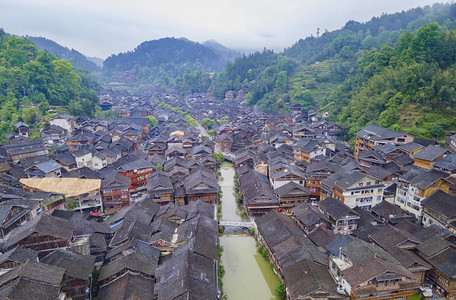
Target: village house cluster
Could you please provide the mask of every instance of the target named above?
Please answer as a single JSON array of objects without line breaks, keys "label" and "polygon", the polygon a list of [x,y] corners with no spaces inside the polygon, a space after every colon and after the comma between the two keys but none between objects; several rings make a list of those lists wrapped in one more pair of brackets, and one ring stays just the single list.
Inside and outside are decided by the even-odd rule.
[{"label": "village house cluster", "polygon": [[[456,238],[456,196],[455,189],[456,157],[450,145],[455,144],[456,134],[447,140],[448,147],[442,147],[433,141],[415,138],[408,134],[373,125],[367,126],[357,133],[354,153],[336,138],[338,127],[324,119],[297,112],[292,122],[286,117],[269,117],[265,123],[255,134],[250,136],[251,145],[235,152],[235,163],[240,192],[243,198],[243,206],[248,215],[256,218],[258,240],[265,249],[276,271],[284,282],[288,299],[341,299],[345,298],[382,299],[410,299],[412,295],[423,293],[429,297],[432,293],[450,298],[456,298]],[[242,127],[225,125],[217,132],[221,148],[226,135],[235,135]],[[250,123],[264,124],[257,119]],[[229,145],[224,145],[226,151],[230,151]]]},{"label": "village house cluster", "polygon": [[[248,216],[256,218],[258,240],[267,252],[276,272],[284,282],[288,299],[325,299],[354,298],[377,299],[409,299],[416,294],[456,297],[456,238],[456,154],[456,135],[448,137],[446,147],[442,147],[434,141],[416,138],[409,134],[369,124],[357,133],[354,152],[336,138],[342,128],[330,122],[324,116],[307,113],[297,104],[291,105],[291,114],[287,116],[242,107],[234,114],[229,114],[230,101],[226,99],[230,121],[214,128],[219,149],[234,159],[239,190],[243,200],[243,207]],[[245,109],[249,114],[242,114]]]},{"label": "village house cluster", "polygon": [[[174,91],[147,87],[135,94],[109,91],[100,96],[99,106],[104,110],[114,109],[120,117],[111,121],[58,114],[49,121],[50,126],[42,130],[39,139],[29,139],[29,126],[21,121],[15,125],[16,133],[8,136],[8,143],[0,147],[0,207],[1,217],[0,293],[12,299],[88,299],[96,292],[98,299],[217,299],[219,295],[219,252],[217,238],[219,229],[215,212],[219,194],[216,153],[221,153],[235,165],[237,195],[247,216],[255,220],[256,236],[285,286],[288,299],[409,299],[415,294],[456,297],[456,166],[456,136],[449,137],[445,146],[404,133],[369,124],[357,133],[354,152],[337,138],[341,128],[322,115],[305,111],[295,102],[289,115],[281,115],[248,106],[245,102],[246,91],[228,92],[224,101],[218,100],[207,94],[179,95]],[[188,114],[199,122],[206,118],[215,120],[209,128],[188,125]],[[155,116],[157,124],[152,124],[147,116]]]}]

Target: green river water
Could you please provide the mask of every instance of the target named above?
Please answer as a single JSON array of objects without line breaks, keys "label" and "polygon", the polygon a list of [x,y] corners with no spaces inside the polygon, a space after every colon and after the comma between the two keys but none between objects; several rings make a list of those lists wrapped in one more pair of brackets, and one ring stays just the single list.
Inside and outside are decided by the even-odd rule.
[{"label": "green river water", "polygon": [[[273,271],[269,264],[257,251],[257,246],[254,238],[246,234],[238,233],[236,234],[226,234],[220,237],[220,242],[224,249],[221,262],[225,269],[225,274],[223,278],[223,285],[224,293],[229,300],[274,300],[278,299],[275,295],[275,290],[280,281]],[[235,173],[233,164],[225,162],[222,166],[221,171],[221,175],[219,183],[223,192],[222,203],[222,219],[227,220],[238,221],[242,220],[238,211],[234,196],[234,175]]]}]

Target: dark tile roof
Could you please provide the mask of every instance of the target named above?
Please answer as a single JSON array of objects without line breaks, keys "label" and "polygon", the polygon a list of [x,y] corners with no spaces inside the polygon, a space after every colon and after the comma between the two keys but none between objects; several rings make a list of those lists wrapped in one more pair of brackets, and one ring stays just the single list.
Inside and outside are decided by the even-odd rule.
[{"label": "dark tile roof", "polygon": [[175,253],[170,260],[166,261],[161,268],[157,269],[156,277],[159,277],[159,283],[156,284],[158,295],[158,299],[169,300],[180,299],[213,300],[217,299],[217,286],[215,272],[216,274],[215,266],[213,260],[188,250],[181,253]]},{"label": "dark tile roof", "polygon": [[275,189],[274,191],[278,196],[282,197],[293,191],[293,195],[301,195],[299,196],[306,195],[310,195],[310,193],[307,188],[294,182],[288,182],[288,183]]},{"label": "dark tile roof", "polygon": [[446,193],[440,190],[438,190],[422,201],[422,205],[447,217],[452,219],[456,217],[456,197]]},{"label": "dark tile roof", "polygon": [[33,299],[54,300],[58,298],[65,269],[29,260],[25,263],[5,273],[0,276],[0,283],[2,287],[0,290],[0,297],[3,299]]},{"label": "dark tile roof", "polygon": [[11,261],[20,263],[24,263],[28,260],[30,259],[32,261],[36,260],[38,253],[39,252],[32,249],[20,247],[16,247],[0,255],[0,264],[5,263],[3,262]]},{"label": "dark tile roof", "polygon": [[324,265],[328,265],[328,259],[326,255],[320,251],[291,218],[283,214],[276,211],[272,211],[255,220],[257,224],[258,230],[265,241],[271,250],[276,259],[278,259],[283,267],[294,264],[299,261],[306,258],[317,262]]},{"label": "dark tile roof", "polygon": [[102,281],[105,279],[126,269],[130,270],[136,273],[141,273],[149,276],[153,276],[158,263],[158,258],[154,256],[149,254],[136,251],[120,258],[105,265],[101,267],[98,280]]},{"label": "dark tile roof", "polygon": [[213,205],[207,203],[200,200],[197,200],[183,207],[187,212],[187,216],[186,219],[189,220],[195,217],[199,214],[202,214],[210,218],[214,218],[214,210]]},{"label": "dark tile roof", "polygon": [[293,208],[293,215],[299,222],[305,226],[311,226],[319,223],[321,219],[322,220],[325,220],[329,222],[329,221],[326,216],[325,216],[314,206],[308,203],[303,203],[298,205]]},{"label": "dark tile roof", "polygon": [[384,249],[388,250],[393,247],[399,246],[403,243],[410,242],[408,241],[418,243],[418,241],[409,235],[402,234],[402,233],[395,230],[393,226],[387,225],[389,226],[384,226],[379,228],[370,234],[369,237],[377,244]]},{"label": "dark tile roof", "polygon": [[109,177],[102,180],[102,189],[105,188],[129,188],[131,183],[131,179],[127,177],[121,175],[117,173],[113,173],[113,175]]},{"label": "dark tile roof", "polygon": [[421,172],[418,171],[416,176],[412,178],[409,182],[413,185],[424,189],[428,187],[440,179],[444,178],[448,175],[443,172],[437,171],[438,170],[433,170],[427,171],[421,170]]},{"label": "dark tile roof", "polygon": [[204,256],[214,259],[218,259],[217,239],[218,225],[216,221],[203,215],[198,215],[198,216],[188,221],[186,221],[180,225],[177,231],[178,237],[177,242],[187,241],[188,247],[192,250]]},{"label": "dark tile roof", "polygon": [[308,236],[317,247],[324,246],[328,245],[330,243],[334,240],[337,239],[337,235],[331,231],[331,230],[320,227],[308,234]]},{"label": "dark tile roof", "polygon": [[404,154],[397,156],[393,158],[393,161],[397,163],[397,164],[401,166],[405,166],[413,163],[413,159],[406,155],[407,154]]},{"label": "dark tile roof", "polygon": [[210,172],[205,169],[200,169],[187,176],[184,180],[184,186],[187,193],[191,191],[196,187],[201,184],[208,186],[204,189],[198,189],[194,191],[201,193],[216,193],[219,187],[214,173]]},{"label": "dark tile roof", "polygon": [[437,254],[428,260],[431,265],[433,266],[448,277],[452,279],[452,280],[456,279],[456,249],[452,248],[447,248],[447,249]]},{"label": "dark tile roof", "polygon": [[398,148],[405,151],[409,153],[416,150],[424,148],[424,146],[415,142],[412,142],[404,144],[398,146]]},{"label": "dark tile roof", "polygon": [[77,254],[66,250],[57,249],[40,260],[40,262],[50,265],[58,266],[65,269],[65,274],[70,277],[83,280],[87,280],[91,277],[92,273],[95,263],[95,256]]},{"label": "dark tile roof", "polygon": [[74,228],[73,224],[69,221],[49,215],[42,214],[38,217],[13,230],[10,235],[5,242],[3,246],[4,249],[9,249],[9,248],[30,235],[35,232],[60,238],[70,240],[72,237]]},{"label": "dark tile roof", "polygon": [[100,287],[98,295],[98,300],[128,300],[132,299],[149,300],[154,300],[154,287],[155,279],[151,278],[148,278],[128,272],[117,278],[111,282]]},{"label": "dark tile roof", "polygon": [[403,211],[401,208],[397,206],[386,201],[383,201],[371,208],[371,211],[378,216],[382,217],[388,220],[402,213]]},{"label": "dark tile roof", "polygon": [[162,171],[157,171],[147,178],[147,189],[149,193],[153,194],[168,193],[173,191],[173,186],[170,177]]},{"label": "dark tile roof", "polygon": [[333,240],[326,245],[324,246],[330,255],[339,256],[339,252],[341,248],[350,243],[354,240],[354,237],[350,235],[346,235],[336,234]]},{"label": "dark tile roof", "polygon": [[366,173],[377,179],[381,181],[385,180],[385,179],[394,174],[394,173],[382,167],[378,166],[373,166],[366,171]]},{"label": "dark tile roof", "polygon": [[319,293],[324,293],[325,297],[332,299],[344,299],[345,297],[337,293],[337,285],[332,276],[331,276],[327,267],[308,259],[304,259],[284,268],[283,272],[290,299],[313,298],[319,298]]},{"label": "dark tile roof", "polygon": [[43,151],[46,150],[46,149],[42,141],[37,139],[33,140],[28,138],[22,137],[18,137],[13,140],[10,144],[6,145],[5,146],[5,150],[6,149],[9,155],[16,155],[25,154],[33,152]]},{"label": "dark tile roof", "polygon": [[359,219],[359,214],[354,211],[349,207],[340,201],[335,199],[331,197],[328,197],[319,203],[321,209],[325,212],[331,217],[336,220],[343,218],[350,215],[351,216],[358,217]]},{"label": "dark tile roof", "polygon": [[425,148],[414,155],[413,159],[419,159],[429,161],[434,161],[440,156],[446,153],[448,150],[439,146],[434,145],[430,145]]},{"label": "dark tile roof", "polygon": [[426,257],[430,258],[435,255],[450,247],[451,247],[451,243],[444,239],[438,236],[433,236],[421,243],[415,248]]},{"label": "dark tile roof", "polygon": [[358,132],[357,133],[358,136],[363,137],[369,137],[369,139],[374,140],[378,140],[393,139],[399,136],[402,136],[406,134],[406,133],[398,131],[393,130],[375,125],[368,125]]},{"label": "dark tile roof", "polygon": [[412,251],[403,249],[399,247],[394,247],[388,250],[389,255],[390,254],[405,267],[410,269],[415,268],[417,264],[422,267],[425,268],[431,269],[432,267],[431,265],[418,255]]}]

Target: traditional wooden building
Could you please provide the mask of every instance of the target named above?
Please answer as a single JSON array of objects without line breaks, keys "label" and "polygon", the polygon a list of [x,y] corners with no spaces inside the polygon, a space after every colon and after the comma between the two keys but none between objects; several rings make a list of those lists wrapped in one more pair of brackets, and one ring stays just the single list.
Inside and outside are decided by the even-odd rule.
[{"label": "traditional wooden building", "polygon": [[392,143],[396,145],[399,145],[408,143],[413,142],[413,136],[409,134],[402,132],[397,131],[375,125],[368,125],[357,133],[356,137],[355,150],[355,158],[356,160],[360,152],[369,150],[375,146],[384,144],[388,143]]},{"label": "traditional wooden building", "polygon": [[215,174],[210,172],[205,169],[200,169],[189,175],[183,182],[188,203],[195,202],[193,201],[201,200],[208,203],[216,203],[219,187],[216,179]]},{"label": "traditional wooden building", "polygon": [[26,137],[19,137],[14,139],[8,144],[4,146],[7,152],[8,156],[13,162],[15,164],[19,162],[19,160],[26,158],[39,156],[44,155],[49,155],[49,151],[44,145],[42,141],[38,139],[33,140]]},{"label": "traditional wooden building", "polygon": [[3,245],[2,249],[6,251],[10,250],[17,246],[28,248],[38,251],[38,256],[42,258],[56,249],[60,248],[65,249],[68,247],[73,235],[73,223],[69,221],[49,215],[42,214],[40,216],[13,230]]},{"label": "traditional wooden building", "polygon": [[62,291],[65,292],[66,297],[70,299],[78,299],[85,300],[91,298],[90,290],[92,286],[92,274],[95,264],[95,256],[77,254],[66,250],[57,249],[40,260],[40,262],[66,269],[63,278]]},{"label": "traditional wooden building", "polygon": [[287,209],[305,202],[309,202],[309,197],[310,193],[307,188],[294,182],[290,182],[274,190],[275,195],[276,194],[280,204],[280,207]]},{"label": "traditional wooden building", "polygon": [[116,162],[113,166],[116,167],[119,174],[131,179],[130,192],[135,192],[139,191],[146,190],[147,181],[146,176],[153,173],[154,166],[149,162],[144,159],[135,157],[134,155],[129,155]]},{"label": "traditional wooden building", "polygon": [[130,205],[130,195],[129,190],[131,183],[131,179],[116,173],[102,181],[101,185],[101,189],[103,200],[103,208],[106,213],[111,213],[115,211],[119,210]]},{"label": "traditional wooden building", "polygon": [[63,194],[66,200],[67,209],[89,212],[103,212],[103,208],[100,189],[101,187],[101,179],[66,178],[26,178],[20,180],[25,191],[33,192],[40,191]]},{"label": "traditional wooden building", "polygon": [[357,229],[357,225],[360,218],[359,214],[357,213],[349,207],[338,200],[331,197],[328,197],[320,202],[319,208],[324,215],[328,217],[332,224],[332,229],[334,233],[338,233],[347,234]]}]

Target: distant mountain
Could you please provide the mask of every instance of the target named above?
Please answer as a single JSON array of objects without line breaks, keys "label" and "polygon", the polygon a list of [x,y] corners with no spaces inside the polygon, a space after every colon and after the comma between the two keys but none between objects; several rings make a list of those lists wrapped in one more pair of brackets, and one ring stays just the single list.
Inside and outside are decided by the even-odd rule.
[{"label": "distant mountain", "polygon": [[31,41],[35,43],[38,47],[45,50],[63,60],[70,61],[76,68],[81,67],[93,72],[94,71],[99,71],[99,66],[81,53],[73,49],[69,49],[51,40],[47,39],[43,37],[35,37],[27,36],[26,38]]},{"label": "distant mountain", "polygon": [[94,63],[99,67],[102,68],[103,66],[103,64],[104,60],[100,58],[96,57],[90,57],[86,56],[86,58],[90,61]]},{"label": "distant mountain", "polygon": [[137,81],[158,84],[164,86],[177,88],[181,93],[192,92],[202,92],[207,91],[210,83],[210,74],[221,71],[229,60],[233,60],[241,54],[231,50],[214,41],[210,41],[203,44],[191,41],[184,38],[161,38],[163,39],[148,41],[144,42],[132,51],[112,55],[105,60],[103,64],[103,69],[106,76],[109,80],[117,82],[126,82]]},{"label": "distant mountain", "polygon": [[184,38],[177,39],[175,38],[161,38],[163,39],[148,41],[144,42],[132,51],[112,55],[105,60],[104,67],[107,71],[127,71],[138,67],[143,68],[153,68],[171,64],[178,67],[184,65],[189,69],[212,72],[222,70],[228,60],[233,59],[236,55],[234,52],[213,41],[207,43],[207,45],[194,42]]}]

